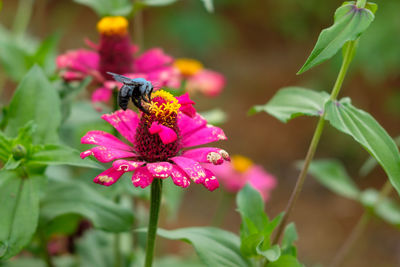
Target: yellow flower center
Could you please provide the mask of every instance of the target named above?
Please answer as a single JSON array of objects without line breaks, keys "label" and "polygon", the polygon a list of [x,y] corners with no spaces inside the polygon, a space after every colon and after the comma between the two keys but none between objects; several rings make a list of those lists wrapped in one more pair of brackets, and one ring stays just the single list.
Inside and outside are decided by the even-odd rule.
[{"label": "yellow flower center", "polygon": [[179,69],[180,72],[185,76],[190,76],[194,75],[203,69],[203,66],[201,62],[193,59],[183,58],[179,59],[176,59],[174,63],[174,66]]},{"label": "yellow flower center", "polygon": [[241,155],[233,155],[231,158],[232,164],[234,169],[239,172],[242,173],[246,172],[250,167],[254,165],[254,164],[251,159],[248,158]]},{"label": "yellow flower center", "polygon": [[126,35],[127,33],[128,24],[128,20],[125,18],[121,16],[109,16],[102,18],[97,24],[97,29],[99,33],[107,35]]},{"label": "yellow flower center", "polygon": [[143,115],[146,120],[150,122],[157,121],[162,124],[168,127],[173,128],[176,123],[176,119],[178,114],[178,112],[181,106],[176,98],[170,93],[163,90],[158,90],[152,94],[150,103],[143,103],[149,112],[148,114],[144,113]]}]

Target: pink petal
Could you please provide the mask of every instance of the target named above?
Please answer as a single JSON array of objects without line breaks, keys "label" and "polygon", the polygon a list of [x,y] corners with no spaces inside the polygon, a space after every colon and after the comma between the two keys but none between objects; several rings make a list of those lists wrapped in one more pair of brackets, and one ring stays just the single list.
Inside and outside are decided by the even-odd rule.
[{"label": "pink petal", "polygon": [[142,72],[147,73],[151,71],[164,66],[173,62],[173,58],[170,56],[166,54],[164,54],[163,50],[159,48],[152,48],[154,49],[150,49],[145,52],[140,56],[135,59],[134,64],[134,69],[138,72]]},{"label": "pink petal", "polygon": [[183,157],[177,156],[179,157],[174,157],[170,159],[175,162],[195,183],[200,184],[198,183],[203,183],[206,176],[206,174],[204,168],[197,162],[191,159],[184,157]]},{"label": "pink petal", "polygon": [[[64,54],[59,55],[56,60],[57,66],[58,69],[67,71],[64,77],[70,79],[74,78],[76,79],[80,78],[81,79],[98,71],[99,60],[99,56],[96,52],[83,49],[68,51]],[[75,72],[75,74],[70,73],[70,71]]]},{"label": "pink petal", "polygon": [[168,144],[173,142],[177,140],[177,135],[174,130],[157,122],[153,122],[150,128],[149,129],[150,134],[155,134],[157,133],[164,144]]},{"label": "pink petal", "polygon": [[191,149],[183,152],[182,156],[187,157],[199,162],[204,163],[211,163],[215,165],[219,165],[223,163],[225,159],[226,160],[230,161],[229,155],[226,151],[218,148],[208,147],[205,147],[201,148]]},{"label": "pink petal", "polygon": [[118,180],[124,173],[124,171],[119,171],[114,169],[114,168],[110,168],[108,169],[97,176],[95,177],[93,181],[98,184],[103,184],[101,185],[109,186],[113,184],[118,181]]},{"label": "pink petal", "polygon": [[178,166],[174,165],[173,166],[171,172],[171,177],[175,185],[185,188],[189,186],[190,184],[190,180],[186,173],[179,168]]},{"label": "pink petal", "polygon": [[125,110],[127,111],[119,110],[111,114],[104,114],[102,115],[102,119],[103,119],[109,123],[123,136],[129,141],[133,144],[135,143],[136,128],[137,128],[139,121],[138,114],[133,111],[129,109]]},{"label": "pink petal", "polygon": [[172,66],[164,66],[151,71],[147,72],[148,78],[153,84],[155,86],[159,88],[160,87],[164,87],[179,88],[181,84],[181,78],[179,70]]},{"label": "pink petal", "polygon": [[248,179],[248,177],[234,170],[232,163],[228,162],[224,162],[224,163],[220,165],[204,164],[206,168],[212,171],[218,179],[220,181],[223,183],[225,189],[230,192],[237,192],[247,183]]},{"label": "pink petal", "polygon": [[139,187],[144,188],[148,186],[152,183],[153,179],[153,178],[152,174],[148,171],[146,167],[139,167],[135,172],[132,177],[132,182],[135,187]]},{"label": "pink petal", "polygon": [[84,74],[79,72],[71,71],[63,71],[61,77],[66,81],[73,81],[82,80],[87,76]]},{"label": "pink petal", "polygon": [[103,146],[99,146],[90,149],[81,153],[80,156],[82,158],[92,155],[98,160],[103,163],[109,162],[120,158],[126,158],[135,157],[136,155],[135,153],[127,151],[110,148]]},{"label": "pink petal", "polygon": [[148,163],[147,166],[148,171],[152,174],[153,177],[158,178],[164,179],[169,177],[173,166],[171,163],[165,162],[158,162],[154,163]]},{"label": "pink petal", "polygon": [[112,90],[106,87],[101,87],[97,89],[93,92],[93,93],[91,97],[91,101],[94,102],[105,102],[105,103],[109,101],[112,95]]},{"label": "pink petal", "polygon": [[219,187],[219,183],[217,179],[213,173],[209,170],[208,169],[204,169],[206,173],[206,177],[203,183],[203,184],[209,191],[213,191]]},{"label": "pink petal", "polygon": [[185,93],[184,95],[177,97],[178,101],[181,105],[180,111],[192,118],[195,117],[196,113],[196,109],[192,106],[196,103],[195,102],[191,100],[188,93]]},{"label": "pink petal", "polygon": [[179,129],[180,129],[182,138],[191,134],[199,129],[203,128],[207,125],[207,121],[199,114],[198,113],[192,118],[182,113],[178,115],[178,121],[177,121]]},{"label": "pink petal", "polygon": [[222,91],[225,86],[226,82],[224,76],[217,72],[210,70],[204,69],[196,74],[189,78],[187,82],[187,87],[189,91],[201,91],[204,95],[212,97],[219,95]]},{"label": "pink petal", "polygon": [[189,147],[206,144],[209,143],[221,140],[226,140],[227,138],[221,128],[209,125],[206,126],[208,127],[205,127],[194,132],[193,134],[182,137],[182,146],[185,147]]},{"label": "pink petal", "polygon": [[121,141],[117,138],[111,134],[109,133],[97,130],[93,130],[86,133],[81,139],[81,143],[84,144],[90,144],[103,146],[111,148],[129,151],[133,151],[133,148]]},{"label": "pink petal", "polygon": [[130,172],[135,170],[144,164],[146,162],[142,162],[132,161],[120,159],[113,162],[113,168],[120,171]]}]

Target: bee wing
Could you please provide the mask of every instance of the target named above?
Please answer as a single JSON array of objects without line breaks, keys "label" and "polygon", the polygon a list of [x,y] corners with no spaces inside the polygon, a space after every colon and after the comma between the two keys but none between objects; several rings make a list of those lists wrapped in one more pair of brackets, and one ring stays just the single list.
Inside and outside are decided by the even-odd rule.
[{"label": "bee wing", "polygon": [[108,72],[106,73],[112,75],[115,80],[122,83],[129,85],[137,85],[137,82],[133,81],[132,79],[122,75],[110,72]]}]

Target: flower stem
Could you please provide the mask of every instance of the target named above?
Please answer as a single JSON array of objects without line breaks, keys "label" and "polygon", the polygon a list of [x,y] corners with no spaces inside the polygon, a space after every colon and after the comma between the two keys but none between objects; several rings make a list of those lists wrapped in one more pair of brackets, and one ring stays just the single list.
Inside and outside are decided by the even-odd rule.
[{"label": "flower stem", "polygon": [[[320,117],[308,150],[304,162],[302,169],[298,177],[294,190],[293,190],[285,210],[282,220],[279,225],[276,233],[273,240],[273,244],[277,244],[280,239],[289,217],[300,194],[308,171],[309,166],[313,158],[317,148],[321,135],[323,131],[325,120],[325,112]],[[356,41],[350,41],[345,47],[344,56],[342,64],[337,78],[331,93],[330,98],[331,100],[335,100],[339,93],[349,66],[353,58],[355,51]]]},{"label": "flower stem", "polygon": [[13,25],[13,33],[15,37],[18,37],[25,33],[27,27],[30,19],[33,8],[33,0],[21,0],[18,2],[18,6],[17,13],[14,20]]},{"label": "flower stem", "polygon": [[216,227],[220,227],[223,224],[225,216],[229,210],[232,198],[232,194],[224,191],[223,190],[222,195],[221,200],[220,200],[213,219],[212,221],[212,225]]},{"label": "flower stem", "polygon": [[[335,267],[340,266],[345,258],[351,250],[358,239],[365,230],[369,221],[372,217],[372,212],[366,209],[354,228],[352,230],[350,234],[337,253],[329,267]],[[377,202],[374,204],[374,208],[376,208],[382,200],[383,200],[392,192],[393,188],[389,180],[388,179],[382,188],[381,188]]]},{"label": "flower stem", "polygon": [[144,267],[151,267],[152,265],[156,235],[158,220],[160,205],[161,201],[162,187],[162,179],[155,179],[151,185],[151,194],[150,215],[147,235],[146,254],[145,263]]}]

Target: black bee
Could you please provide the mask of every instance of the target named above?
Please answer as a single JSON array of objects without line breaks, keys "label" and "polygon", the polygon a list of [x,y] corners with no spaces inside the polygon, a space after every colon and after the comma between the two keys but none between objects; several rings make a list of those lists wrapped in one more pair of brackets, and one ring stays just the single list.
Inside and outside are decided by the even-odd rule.
[{"label": "black bee", "polygon": [[128,109],[127,108],[130,97],[135,106],[139,109],[145,113],[149,112],[142,105],[142,100],[148,103],[150,102],[153,89],[152,83],[143,78],[132,79],[122,75],[117,74],[110,72],[106,72],[111,75],[112,75],[115,80],[124,84],[119,91],[118,96],[118,105],[124,110]]}]

